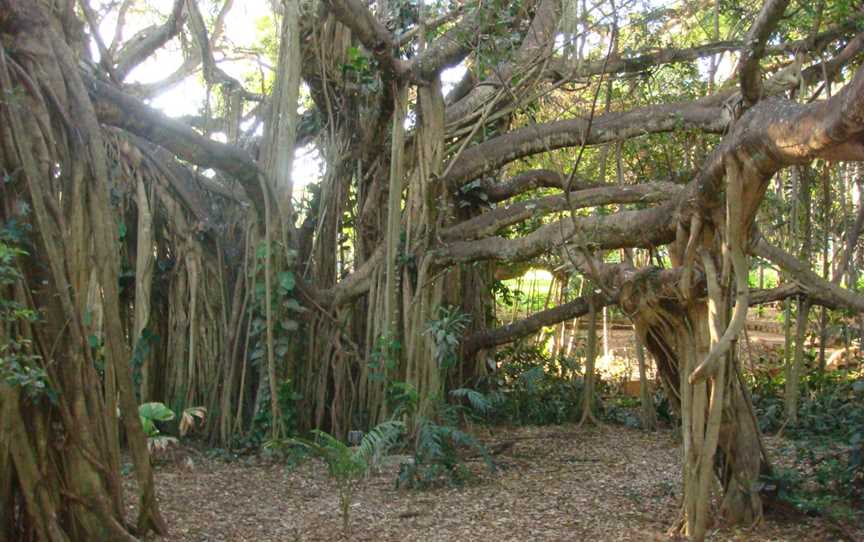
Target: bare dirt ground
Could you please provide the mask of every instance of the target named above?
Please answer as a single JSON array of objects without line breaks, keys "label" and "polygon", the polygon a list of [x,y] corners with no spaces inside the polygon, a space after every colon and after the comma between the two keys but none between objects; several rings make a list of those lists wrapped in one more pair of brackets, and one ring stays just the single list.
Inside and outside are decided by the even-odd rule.
[{"label": "bare dirt ground", "polygon": [[[426,490],[398,490],[394,487],[395,469],[372,476],[359,489],[351,510],[351,534],[343,535],[334,484],[328,479],[324,465],[312,459],[293,469],[254,458],[226,462],[194,454],[158,469],[159,495],[162,509],[171,527],[169,541],[530,541],[634,541],[675,540],[666,533],[676,521],[680,507],[680,449],[670,430],[648,433],[617,426],[578,429],[574,426],[477,429],[478,436],[490,444],[512,441],[514,445],[496,458],[501,468],[492,474],[477,463],[478,483],[461,487]],[[823,541],[849,539],[824,519],[801,517],[791,520],[768,519],[752,529],[731,529],[718,525],[710,532],[709,541]],[[864,540],[864,530],[850,533],[858,540]]]}]

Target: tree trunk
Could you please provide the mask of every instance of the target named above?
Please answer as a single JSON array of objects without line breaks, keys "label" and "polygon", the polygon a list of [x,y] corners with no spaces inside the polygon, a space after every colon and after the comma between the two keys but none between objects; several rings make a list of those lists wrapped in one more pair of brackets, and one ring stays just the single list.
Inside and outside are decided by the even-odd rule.
[{"label": "tree trunk", "polygon": [[[71,49],[55,32],[61,23],[50,19],[40,3],[4,3],[0,10],[23,24],[2,27],[5,34],[17,44],[14,50],[0,52],[0,87],[6,96],[27,87],[12,106],[4,101],[0,139],[0,164],[5,171],[22,171],[19,180],[5,187],[5,193],[33,208],[32,215],[13,217],[33,224],[32,245],[37,253],[22,262],[22,278],[28,292],[20,301],[42,314],[40,321],[17,330],[34,344],[32,362],[45,373],[45,388],[57,394],[54,405],[47,397],[25,398],[19,388],[0,387],[4,436],[8,434],[0,467],[8,469],[12,456],[12,490],[22,518],[5,537],[15,539],[34,533],[43,540],[131,540],[150,531],[166,532],[156,501],[150,460],[138,413],[127,342],[120,307],[117,225],[110,212],[108,193],[110,182],[106,145]],[[129,528],[125,523],[117,446],[115,397],[135,467],[139,489],[137,526]],[[85,336],[86,298],[94,262],[101,294],[100,304],[104,311],[104,379],[97,373],[92,352]],[[49,107],[40,89],[51,89],[53,100],[63,100]],[[4,205],[1,212],[4,223],[19,211]],[[57,163],[59,176],[50,168]],[[66,265],[86,262],[86,266]]]},{"label": "tree trunk", "polygon": [[643,429],[651,430],[655,430],[657,425],[656,411],[651,393],[651,387],[647,377],[647,372],[645,350],[644,346],[638,335],[639,334],[635,334],[634,341],[639,373],[640,387],[639,391],[640,395],[640,419]]},{"label": "tree trunk", "polygon": [[[792,355],[787,357],[785,394],[784,401],[787,420],[794,425],[798,418],[798,401],[800,393],[800,382],[804,369],[804,356],[807,326],[811,303],[806,299],[799,298],[798,304],[794,351]],[[795,203],[796,208],[799,199],[801,212],[803,216],[802,233],[802,240],[799,254],[799,258],[806,267],[810,268],[810,256],[812,232],[811,220],[810,173],[806,168],[798,167],[792,169],[793,176],[798,179],[798,196]]]},{"label": "tree trunk", "polygon": [[586,342],[586,356],[584,378],[584,383],[582,393],[582,412],[579,424],[580,426],[588,422],[596,425],[598,423],[594,414],[595,396],[595,364],[597,356],[597,312],[596,307],[593,301],[589,301],[589,305],[588,320],[586,328],[587,341]]},{"label": "tree trunk", "polygon": [[701,540],[709,524],[708,503],[710,480],[716,478],[722,489],[721,514],[724,519],[734,524],[753,524],[761,515],[761,501],[755,487],[765,460],[757,424],[746,392],[741,382],[733,348],[729,350],[720,368],[707,382],[691,384],[689,377],[699,363],[706,357],[718,335],[716,331],[709,332],[709,322],[714,329],[724,312],[722,300],[712,301],[711,318],[707,301],[703,299],[682,299],[678,284],[660,282],[663,272],[643,270],[621,288],[621,306],[626,313],[632,314],[637,332],[655,360],[660,376],[673,407],[681,413],[683,430],[685,495],[685,518],[684,531],[695,540]]}]

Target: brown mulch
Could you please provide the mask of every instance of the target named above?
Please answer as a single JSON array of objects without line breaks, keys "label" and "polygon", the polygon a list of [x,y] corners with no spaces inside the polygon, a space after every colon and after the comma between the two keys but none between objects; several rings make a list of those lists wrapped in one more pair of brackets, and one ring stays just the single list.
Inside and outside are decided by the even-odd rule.
[{"label": "brown mulch", "polygon": [[[479,483],[461,487],[426,490],[397,490],[394,485],[395,469],[370,476],[357,491],[351,511],[351,535],[343,535],[334,484],[328,479],[324,465],[313,459],[294,469],[255,458],[226,462],[195,453],[158,469],[158,491],[162,510],[171,527],[169,541],[461,541],[634,541],[673,540],[666,532],[676,521],[680,507],[680,449],[669,430],[648,433],[616,426],[578,429],[574,426],[510,428],[478,429],[478,436],[491,445],[510,442],[496,458],[502,467],[495,473],[488,473],[478,461]],[[842,540],[836,528],[821,518],[798,517],[793,520],[768,519],[754,529],[713,529],[708,540],[765,541],[795,540],[808,541]]]}]

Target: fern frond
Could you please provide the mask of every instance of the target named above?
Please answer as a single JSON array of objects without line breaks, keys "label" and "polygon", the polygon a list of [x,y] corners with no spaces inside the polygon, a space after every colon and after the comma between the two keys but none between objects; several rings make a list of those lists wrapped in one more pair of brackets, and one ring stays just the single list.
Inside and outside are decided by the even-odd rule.
[{"label": "fern frond", "polygon": [[467,398],[472,409],[481,414],[487,414],[492,410],[493,406],[492,402],[482,393],[468,388],[459,388],[451,391],[450,395],[457,398]]},{"label": "fern frond", "polygon": [[437,458],[441,457],[445,454],[443,436],[441,429],[443,427],[425,419],[418,420],[416,452],[419,457],[432,458]]}]

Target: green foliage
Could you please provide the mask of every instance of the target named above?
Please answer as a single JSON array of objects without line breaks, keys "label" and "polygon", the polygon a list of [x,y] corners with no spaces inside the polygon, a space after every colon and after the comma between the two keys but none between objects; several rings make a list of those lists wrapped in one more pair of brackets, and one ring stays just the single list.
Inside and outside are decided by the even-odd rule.
[{"label": "green foliage", "polygon": [[498,354],[499,368],[495,394],[493,400],[495,404],[494,415],[496,420],[519,424],[536,425],[559,424],[578,420],[581,415],[581,397],[584,384],[582,367],[576,358],[555,358],[548,356],[541,347],[518,344],[500,349]]},{"label": "green foliage", "polygon": [[[463,448],[472,449],[482,457],[488,469],[494,470],[495,466],[485,447],[471,435],[458,428],[460,418],[472,412],[460,404],[451,404],[439,398],[432,400],[429,414],[421,415],[417,413],[419,397],[410,385],[405,383],[396,383],[392,386],[395,391],[389,394],[396,416],[406,416],[414,420],[412,436],[413,444],[413,460],[402,464],[396,482],[397,487],[426,488],[444,484],[459,485],[474,478],[458,452]],[[491,410],[491,402],[480,393],[472,390],[460,389],[450,393],[456,398],[466,398],[481,414]]]},{"label": "green foliage", "polygon": [[329,474],[336,483],[338,492],[343,528],[347,535],[349,530],[350,508],[357,485],[379,461],[381,457],[395,445],[404,431],[404,424],[399,421],[387,421],[370,430],[363,438],[357,448],[352,448],[326,432],[316,430],[312,432],[314,440],[292,438],[285,441],[269,441],[264,447],[277,448],[290,444],[301,446],[324,461],[327,466]]},{"label": "green foliage", "polygon": [[381,335],[378,339],[371,353],[368,365],[370,372],[368,377],[371,382],[383,382],[387,381],[388,375],[398,367],[399,361],[399,353],[402,347],[401,342],[387,332]]},{"label": "green foliage", "polygon": [[171,409],[161,402],[152,402],[139,405],[139,417],[146,436],[150,437],[158,435],[160,432],[156,425],[156,422],[167,422],[175,419],[176,415]]},{"label": "green foliage", "polygon": [[605,406],[604,418],[610,422],[632,428],[640,428],[642,425],[639,418],[638,411],[640,404],[640,399],[624,395],[619,395],[608,401]]},{"label": "green foliage", "polygon": [[31,353],[32,349],[32,342],[21,338],[0,344],[0,377],[8,385],[22,389],[27,397],[31,399],[37,399],[45,395],[51,402],[56,401],[56,393],[49,387],[47,374],[38,364],[42,357]]},{"label": "green foliage", "polygon": [[451,391],[450,395],[455,398],[463,399],[467,400],[472,410],[477,413],[484,416],[491,414],[495,408],[495,402],[493,398],[488,397],[484,394],[475,390],[468,388],[459,388]]},{"label": "green foliage", "polygon": [[[256,248],[254,272],[256,276],[253,300],[248,309],[250,318],[248,359],[262,380],[269,378],[268,364],[267,321],[266,263],[269,254],[273,262],[279,262],[289,269],[295,257],[294,251],[285,249],[279,243],[273,242],[269,245],[262,241]],[[298,301],[295,291],[296,278],[292,270],[282,270],[273,276],[270,299],[270,313],[273,325],[273,354],[278,359],[284,359],[292,350],[298,347],[300,332],[299,315],[305,310]],[[273,428],[272,413],[270,409],[270,385],[265,385],[261,387],[262,395],[258,403],[260,408],[254,415],[246,444],[256,447],[262,443]],[[281,429],[293,435],[296,422],[295,404],[299,397],[288,380],[277,384],[277,401],[280,409]]]},{"label": "green foliage", "polygon": [[[498,281],[493,286],[493,291],[499,304],[507,308],[509,312],[517,314],[538,312],[545,308],[549,290],[552,286],[552,278],[544,272],[530,271],[522,278]],[[529,287],[529,292],[524,292],[523,287]]]},{"label": "green foliage", "polygon": [[[131,363],[133,374],[133,382],[136,393],[136,397],[140,400],[140,393],[142,374],[142,369],[144,362],[156,343],[157,337],[150,329],[145,327],[142,331],[140,336],[133,349]],[[93,337],[96,341],[96,346],[100,342],[98,338]],[[93,342],[90,346],[93,347]]]},{"label": "green foliage", "polygon": [[[781,497],[804,511],[815,511],[842,518],[848,516],[849,509],[860,508],[864,500],[864,375],[837,373],[822,373],[815,371],[803,376],[797,425],[784,425],[783,398],[785,381],[782,375],[774,377],[764,376],[755,378],[752,386],[754,407],[761,427],[766,432],[778,431],[782,427],[784,433],[790,440],[796,462],[796,470],[778,471],[762,482]],[[809,477],[802,476],[801,472],[809,473]]]},{"label": "green foliage", "polygon": [[[265,442],[272,431],[272,415],[270,407],[270,386],[263,386],[260,391],[261,395],[260,403],[262,405],[254,415],[249,433],[246,439],[246,445],[254,448]],[[277,389],[277,403],[280,410],[280,417],[285,434],[291,435],[297,432],[297,402],[301,397],[294,389],[292,382],[287,379],[280,383]]]},{"label": "green foliage", "polygon": [[458,191],[457,200],[458,207],[489,207],[489,197],[483,188],[482,181],[478,179],[470,182],[460,187]]},{"label": "green foliage", "polygon": [[[152,451],[161,451],[179,442],[177,437],[162,434],[156,422],[170,422],[176,419],[176,413],[162,402],[141,403],[138,408],[139,418],[148,441],[148,448]],[[185,436],[196,424],[196,420],[203,421],[206,415],[206,408],[198,406],[184,409],[182,413],[178,428],[179,437]]]},{"label": "green foliage", "polygon": [[459,360],[458,347],[464,333],[465,328],[470,321],[468,315],[461,313],[457,307],[439,306],[437,318],[429,322],[426,332],[431,336],[435,345],[435,357],[440,369],[445,371],[457,365]]},{"label": "green foliage", "polygon": [[51,401],[56,401],[56,394],[49,384],[48,376],[41,363],[42,359],[35,351],[34,345],[25,335],[25,326],[38,321],[38,313],[4,294],[25,280],[17,266],[18,259],[29,254],[22,248],[25,242],[27,226],[11,221],[0,226],[0,295],[0,324],[2,328],[0,346],[0,379],[8,385],[21,389],[25,396],[32,400],[46,398]]}]

